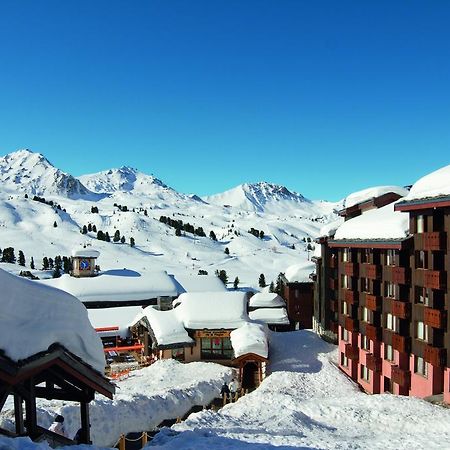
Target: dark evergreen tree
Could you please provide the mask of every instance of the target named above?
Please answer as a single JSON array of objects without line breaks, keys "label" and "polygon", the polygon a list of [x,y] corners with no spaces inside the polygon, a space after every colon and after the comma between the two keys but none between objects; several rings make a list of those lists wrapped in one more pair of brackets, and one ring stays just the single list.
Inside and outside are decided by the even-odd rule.
[{"label": "dark evergreen tree", "polygon": [[14,249],[13,247],[8,247],[4,249],[3,250],[1,262],[11,263],[15,263],[16,261],[16,259]]},{"label": "dark evergreen tree", "polygon": [[234,289],[237,290],[238,288],[238,284],[239,286],[240,281],[238,277],[236,277],[233,284]]},{"label": "dark evergreen tree", "polygon": [[89,223],[87,229],[88,227],[88,231],[91,232],[92,230],[92,225],[93,224]]},{"label": "dark evergreen tree", "polygon": [[275,286],[273,281],[271,281],[269,288],[269,292],[274,293],[275,291]]},{"label": "dark evergreen tree", "polygon": [[63,263],[63,269],[66,274],[68,274],[70,273],[72,269],[71,265],[71,261],[68,257],[64,256],[63,257],[62,261]]},{"label": "dark evergreen tree", "polygon": [[198,271],[198,275],[208,275],[208,272],[205,270],[201,269]]},{"label": "dark evergreen tree", "polygon": [[177,236],[181,236],[181,230],[180,228],[176,228],[175,235]]},{"label": "dark evergreen tree", "polygon": [[58,226],[56,221],[54,221],[53,227],[56,228]]},{"label": "dark evergreen tree", "polygon": [[92,231],[96,233],[97,232],[97,228],[95,224],[92,226]]},{"label": "dark evergreen tree", "polygon": [[264,274],[260,274],[258,284],[259,282],[259,287],[264,288],[262,287],[266,287],[267,284],[266,283]]},{"label": "dark evergreen tree", "polygon": [[87,234],[88,232],[88,230],[86,225],[83,225],[82,232],[82,234]]},{"label": "dark evergreen tree", "polygon": [[35,258],[31,257],[30,262],[30,267],[33,271],[35,268],[35,266],[34,259]]},{"label": "dark evergreen tree", "polygon": [[281,296],[283,295],[283,279],[282,281],[283,274],[281,273],[280,272],[277,278],[274,292]]},{"label": "dark evergreen tree", "polygon": [[52,269],[54,268],[54,260],[50,257],[49,259],[48,257],[49,268]]},{"label": "dark evergreen tree", "polygon": [[121,243],[124,244],[126,239],[125,240],[125,236],[122,236],[120,240]]},{"label": "dark evergreen tree", "polygon": [[97,239],[103,241],[105,240],[105,233],[104,235],[103,231],[99,230],[97,233]]},{"label": "dark evergreen tree", "polygon": [[131,247],[135,247],[135,240],[132,236],[130,239],[130,245]]},{"label": "dark evergreen tree", "polygon": [[229,248],[227,246],[224,251],[225,254],[228,255],[230,254]]},{"label": "dark evergreen tree", "polygon": [[21,266],[25,266],[25,258],[24,254],[22,250],[19,250],[18,260],[18,264]]},{"label": "dark evergreen tree", "polygon": [[217,238],[213,230],[211,230],[209,236],[212,240],[217,241]]},{"label": "dark evergreen tree", "polygon": [[49,268],[49,261],[47,257],[44,257],[43,260],[42,269],[44,270],[48,270]]},{"label": "dark evergreen tree", "polygon": [[261,230],[259,233],[259,238],[262,239],[264,238],[264,231]]},{"label": "dark evergreen tree", "polygon": [[111,242],[111,240],[110,236],[108,232],[105,233],[105,239],[103,239],[107,242]]},{"label": "dark evergreen tree", "polygon": [[116,230],[113,238],[113,242],[119,242],[120,240],[120,231],[118,230]]},{"label": "dark evergreen tree", "polygon": [[228,281],[228,277],[226,271],[224,270],[219,270],[221,271],[216,270],[216,275],[224,284],[226,286]]}]

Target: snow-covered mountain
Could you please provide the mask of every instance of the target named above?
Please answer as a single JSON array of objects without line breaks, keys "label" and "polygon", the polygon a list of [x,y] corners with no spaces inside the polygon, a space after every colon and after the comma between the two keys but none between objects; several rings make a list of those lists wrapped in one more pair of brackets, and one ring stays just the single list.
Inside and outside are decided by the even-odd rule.
[{"label": "snow-covered mountain", "polygon": [[27,149],[23,149],[9,154],[4,157],[0,157],[0,182],[2,185],[2,189],[16,192],[19,191],[34,195],[43,196],[61,196],[75,199],[83,197],[95,198],[95,195],[90,191],[78,180],[71,175],[64,172],[54,167],[42,154],[33,152]]}]

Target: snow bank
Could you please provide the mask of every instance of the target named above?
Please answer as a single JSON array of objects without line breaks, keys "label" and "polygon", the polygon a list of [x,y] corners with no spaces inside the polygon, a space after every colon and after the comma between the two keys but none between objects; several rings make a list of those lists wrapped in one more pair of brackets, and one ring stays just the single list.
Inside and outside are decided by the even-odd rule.
[{"label": "snow bank", "polygon": [[260,292],[252,296],[249,301],[249,306],[251,307],[260,308],[258,307],[267,308],[285,306],[286,304],[283,298],[281,298],[278,294],[269,292]]},{"label": "snow bank", "polygon": [[122,269],[105,271],[95,277],[77,278],[66,274],[56,279],[42,280],[38,282],[56,287],[65,291],[77,297],[83,302],[141,301],[164,296],[175,297],[177,294],[177,289],[173,281],[165,271],[157,271],[141,273],[132,270]]},{"label": "snow bank", "polygon": [[410,191],[403,200],[407,201],[417,199],[441,196],[450,195],[450,164],[421,178],[412,186]]},{"label": "snow bank", "polygon": [[395,202],[378,209],[369,210],[361,215],[344,222],[337,230],[333,239],[404,239],[409,233],[409,215],[401,212],[394,211]]},{"label": "snow bank", "polygon": [[237,358],[242,355],[249,353],[254,353],[263,357],[268,358],[268,349],[267,326],[256,323],[247,323],[242,326],[234,330],[230,333],[230,337],[235,356]]},{"label": "snow bank", "polygon": [[344,201],[344,208],[349,208],[360,203],[376,198],[388,193],[395,193],[403,197],[408,194],[408,190],[402,187],[398,186],[377,186],[358,191],[353,193],[346,197]]},{"label": "snow bank", "polygon": [[290,323],[287,313],[286,308],[259,308],[255,310],[248,313],[251,320],[256,320],[261,321],[268,324],[275,325],[277,324],[282,325],[289,325]]},{"label": "snow bank", "polygon": [[105,359],[101,341],[90,324],[85,307],[75,298],[65,292],[8,273],[0,268],[0,301],[1,305],[0,324],[0,347],[8,357],[16,361],[25,359],[39,352],[47,350],[53,343],[59,343],[99,372],[104,373]]},{"label": "snow bank", "polygon": [[[31,439],[27,437],[13,438],[9,438],[5,436],[0,436],[0,450],[52,450],[52,449],[47,442],[35,443]],[[99,447],[92,445],[82,445],[78,445],[57,447],[60,450],[113,450],[103,447]]]},{"label": "snow bank", "polygon": [[311,282],[309,275],[314,272],[316,267],[314,263],[310,261],[304,261],[306,262],[299,263],[288,267],[285,272],[285,278],[290,282]]}]

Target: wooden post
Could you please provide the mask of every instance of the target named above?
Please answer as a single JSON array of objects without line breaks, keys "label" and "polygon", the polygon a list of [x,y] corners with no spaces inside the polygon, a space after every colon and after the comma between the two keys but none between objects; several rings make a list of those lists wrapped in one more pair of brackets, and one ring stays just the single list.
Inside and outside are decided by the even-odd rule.
[{"label": "wooden post", "polygon": [[23,405],[21,396],[17,393],[14,393],[14,398],[15,420],[15,424],[16,434],[21,435],[25,433],[24,425],[23,412]]},{"label": "wooden post", "polygon": [[26,424],[27,434],[32,437],[37,436],[37,423],[36,402],[36,398],[34,388],[34,381],[32,377],[27,383],[28,392],[29,396],[25,401],[26,411]]},{"label": "wooden post", "polygon": [[148,440],[148,436],[146,432],[144,431],[142,435],[142,449],[147,444]]},{"label": "wooden post", "polygon": [[82,441],[81,443],[87,444],[91,444],[90,439],[90,430],[89,407],[89,403],[85,401],[81,401],[80,404],[81,427],[82,429]]},{"label": "wooden post", "polygon": [[119,441],[119,450],[126,450],[125,447],[125,435],[123,434],[121,434]]}]

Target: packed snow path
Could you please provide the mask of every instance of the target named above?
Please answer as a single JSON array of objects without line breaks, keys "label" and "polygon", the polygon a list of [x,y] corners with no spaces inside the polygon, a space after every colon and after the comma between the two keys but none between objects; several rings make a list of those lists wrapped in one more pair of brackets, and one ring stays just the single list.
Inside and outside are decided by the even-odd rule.
[{"label": "packed snow path", "polygon": [[[259,388],[236,403],[228,405],[218,412],[206,411],[191,415],[186,421],[160,433],[150,445],[162,449],[189,448],[203,449],[216,448],[253,448],[257,450],[274,446],[281,446],[285,448],[362,449],[374,449],[449,448],[450,436],[450,409],[439,407],[418,399],[388,395],[365,395],[337,369],[334,363],[337,354],[336,347],[326,343],[309,330],[289,333],[273,333],[271,337],[271,375],[267,377]],[[182,432],[175,436],[173,430]]]}]

